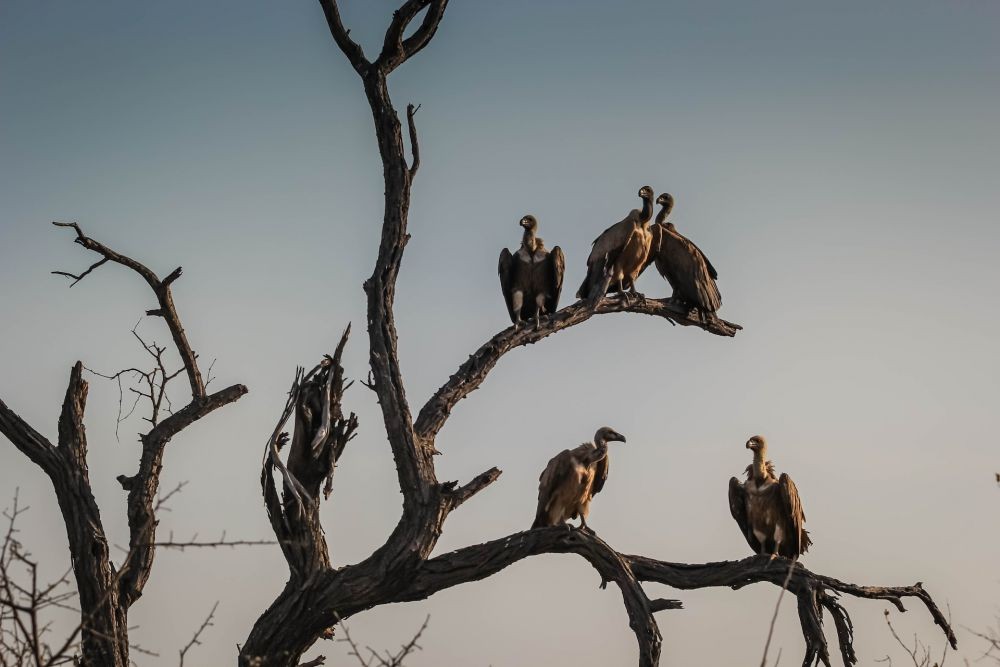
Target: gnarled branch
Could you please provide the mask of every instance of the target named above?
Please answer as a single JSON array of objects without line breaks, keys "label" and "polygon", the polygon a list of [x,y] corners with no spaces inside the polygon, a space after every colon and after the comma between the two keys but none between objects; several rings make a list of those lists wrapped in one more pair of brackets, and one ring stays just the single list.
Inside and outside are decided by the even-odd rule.
[{"label": "gnarled branch", "polygon": [[441,386],[422,408],[415,423],[415,430],[419,438],[431,442],[446,422],[454,406],[480,386],[503,355],[518,347],[536,343],[549,336],[584,322],[598,314],[621,313],[635,313],[664,318],[674,324],[697,327],[715,335],[733,337],[742,326],[717,318],[703,319],[696,313],[667,299],[646,299],[629,302],[622,298],[604,298],[594,306],[584,301],[579,301],[556,312],[541,321],[539,328],[526,327],[518,328],[511,326],[497,334],[483,345],[464,362],[445,384]]},{"label": "gnarled branch", "polygon": [[[155,312],[164,318],[187,373],[193,398],[199,399],[205,396],[205,387],[197,361],[197,356],[191,347],[174,305],[170,286],[181,274],[181,267],[177,268],[162,280],[151,270],[141,263],[127,256],[118,253],[104,245],[85,235],[78,223],[52,222],[56,226],[73,228],[77,234],[76,243],[101,255],[104,259],[76,278],[76,283],[105,261],[110,261],[126,267],[136,272],[150,285],[160,306]],[[71,275],[64,272],[53,272],[63,275]]]},{"label": "gnarled branch", "polygon": [[[886,600],[905,612],[901,599],[911,597],[921,601],[954,648],[958,642],[947,619],[921,584],[894,587],[862,586],[812,572],[786,559],[771,561],[766,556],[754,556],[742,560],[699,564],[672,563],[641,556],[618,554],[602,540],[588,531],[547,528],[518,533],[493,541],[460,549],[427,560],[414,577],[411,584],[399,599],[408,601],[424,599],[437,592],[463,583],[484,579],[527,557],[548,553],[575,553],[587,559],[606,581],[629,576],[640,582],[654,582],[684,590],[723,586],[738,589],[753,583],[768,582],[780,588],[787,583],[787,589],[799,599],[800,617],[807,648],[807,665],[814,659],[830,665],[826,641],[823,634],[821,608],[829,612],[834,619],[842,656],[846,664],[856,664],[853,649],[853,628],[847,610],[835,599],[838,593],[860,598]],[[653,664],[644,661],[644,640],[637,631],[640,648],[640,665]],[[634,609],[629,608],[630,620],[635,631]],[[619,572],[609,569],[608,563],[614,563]],[[654,611],[646,600],[646,608],[650,614]]]}]

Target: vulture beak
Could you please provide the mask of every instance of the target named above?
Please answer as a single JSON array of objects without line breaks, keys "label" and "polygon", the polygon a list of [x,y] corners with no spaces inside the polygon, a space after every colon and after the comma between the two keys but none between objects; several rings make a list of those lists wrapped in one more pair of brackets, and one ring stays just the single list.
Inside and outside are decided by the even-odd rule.
[{"label": "vulture beak", "polygon": [[622,434],[616,432],[612,437],[611,439],[617,441],[624,443],[626,442],[626,440],[625,436],[621,435]]},{"label": "vulture beak", "polygon": [[753,449],[753,442],[752,440],[748,440],[745,445],[746,448],[749,449]]}]

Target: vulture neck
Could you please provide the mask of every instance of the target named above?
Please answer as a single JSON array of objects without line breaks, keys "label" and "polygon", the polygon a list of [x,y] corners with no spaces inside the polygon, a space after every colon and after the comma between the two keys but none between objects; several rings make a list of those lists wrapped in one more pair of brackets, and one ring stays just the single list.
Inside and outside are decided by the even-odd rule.
[{"label": "vulture neck", "polygon": [[671,211],[673,207],[668,207],[667,205],[663,205],[661,209],[657,214],[655,222],[658,224],[663,224]]},{"label": "vulture neck", "polygon": [[595,448],[590,457],[590,464],[596,463],[604,459],[608,454],[609,449],[608,444],[604,439],[600,438],[595,440],[594,444]]},{"label": "vulture neck", "polygon": [[542,240],[536,236],[536,231],[530,228],[526,228],[522,240],[522,245],[531,255],[541,248],[542,244]]},{"label": "vulture neck", "polygon": [[648,226],[648,224],[651,220],[653,216],[653,209],[654,205],[651,197],[643,197],[643,205],[640,213],[640,217],[639,221],[642,226]]},{"label": "vulture neck", "polygon": [[768,471],[767,467],[766,452],[766,448],[763,447],[754,451],[753,462],[751,466],[751,478],[760,481],[768,480],[771,476]]}]

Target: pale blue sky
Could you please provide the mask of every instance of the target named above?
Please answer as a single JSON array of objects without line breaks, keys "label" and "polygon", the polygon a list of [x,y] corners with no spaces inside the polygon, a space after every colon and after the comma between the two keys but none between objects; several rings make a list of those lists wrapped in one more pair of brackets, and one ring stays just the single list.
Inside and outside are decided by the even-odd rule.
[{"label": "pale blue sky", "polygon": [[[412,403],[419,405],[475,348],[508,323],[494,272],[499,248],[517,244],[521,214],[536,214],[544,237],[568,254],[567,284],[577,286],[591,239],[636,204],[635,190],[645,182],[676,197],[675,222],[707,252],[721,272],[722,315],[747,327],[734,341],[636,316],[605,316],[504,358],[482,389],[461,405],[439,440],[441,479],[465,479],[495,464],[505,476],[448,520],[442,550],[525,529],[533,517],[538,472],[554,452],[588,438],[605,422],[627,435],[590,522],[613,546],[669,560],[707,561],[742,557],[748,550],[726,509],[726,482],[746,466],[745,438],[757,432],[770,436],[772,459],[798,483],[816,544],[804,562],[814,570],[861,583],[909,584],[921,579],[962,625],[984,626],[1000,600],[1000,500],[991,475],[1000,465],[995,431],[999,365],[996,352],[1000,187],[1000,6],[993,2],[492,2],[455,0],[432,44],[390,79],[396,105],[417,102],[422,154],[397,305],[402,359]],[[179,534],[269,537],[258,488],[260,454],[296,365],[316,362],[349,320],[356,324],[346,366],[354,378],[366,375],[363,292],[377,246],[382,186],[370,117],[357,77],[332,42],[315,2],[216,1],[171,3],[11,1],[0,4],[0,297],[0,396],[42,431],[53,435],[69,366],[77,359],[104,371],[140,360],[128,332],[152,299],[134,275],[106,266],[72,290],[48,271],[82,269],[92,261],[52,219],[77,219],[90,234],[165,273],[183,264],[175,295],[195,348],[215,363],[220,383],[244,382],[251,394],[172,442],[163,483],[191,482],[160,525]],[[597,590],[598,577],[580,558],[551,556],[522,563],[485,582],[447,591],[427,602],[380,609],[353,621],[354,633],[372,645],[393,645],[433,614],[415,665],[631,664],[636,650],[617,592]],[[279,551],[265,548],[235,552],[161,554],[143,600],[134,608],[135,640],[165,657],[140,664],[169,664],[216,599],[220,614],[195,664],[231,664],[234,648],[286,578]],[[399,516],[394,472],[372,394],[357,384],[347,402],[361,417],[361,433],[345,455],[325,521],[335,561],[350,563],[380,544]],[[687,610],[659,614],[669,665],[743,664],[761,648],[777,589],[759,585],[743,591],[651,592],[684,599]],[[94,379],[87,413],[95,491],[116,541],[124,541],[124,497],[113,477],[135,470],[134,420],[114,439],[117,387]],[[46,479],[8,444],[0,442],[0,497],[18,487],[33,509],[23,536],[53,573],[66,567],[63,533]],[[878,602],[849,601],[863,665],[892,651]],[[343,0],[345,21],[373,56],[395,2]],[[782,611],[776,643],[793,664],[802,650],[793,604]],[[926,614],[914,607],[896,626],[941,644]],[[653,273],[639,284],[652,297],[667,294],[667,286]],[[970,635],[959,633],[967,656],[977,655]],[[164,339],[155,320],[142,330]]]}]

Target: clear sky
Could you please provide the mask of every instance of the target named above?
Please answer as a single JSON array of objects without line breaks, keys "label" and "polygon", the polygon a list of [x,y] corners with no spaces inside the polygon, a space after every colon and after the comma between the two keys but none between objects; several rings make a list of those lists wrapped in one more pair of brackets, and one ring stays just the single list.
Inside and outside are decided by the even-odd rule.
[{"label": "clear sky", "polygon": [[[495,464],[505,471],[500,481],[449,518],[440,551],[501,536],[531,525],[538,474],[551,455],[609,424],[629,438],[614,450],[610,482],[594,504],[590,523],[612,546],[668,560],[708,561],[743,557],[749,551],[727,509],[726,484],[747,465],[746,437],[765,433],[777,468],[797,480],[815,543],[803,563],[816,571],[863,584],[924,584],[963,626],[984,627],[1000,601],[1000,494],[991,476],[1000,466],[996,429],[1000,368],[996,351],[1000,188],[1000,5],[988,0],[850,2],[454,1],[431,45],[390,79],[396,105],[418,102],[423,165],[416,182],[397,310],[403,367],[412,403],[419,405],[480,344],[508,324],[494,269],[500,247],[517,245],[522,214],[536,214],[542,237],[566,251],[568,294],[578,285],[591,239],[635,205],[639,185],[674,193],[676,222],[719,267],[724,317],[746,327],[733,341],[634,315],[604,316],[505,357],[482,388],[461,404],[439,439],[438,477],[464,480]],[[382,183],[369,112],[356,75],[333,44],[317,3],[250,0],[85,3],[11,0],[0,9],[0,397],[52,438],[71,363],[109,372],[142,360],[129,331],[153,298],[133,274],[108,265],[71,290],[49,270],[81,270],[95,260],[47,222],[77,219],[91,235],[165,273],[185,267],[174,293],[195,349],[216,363],[217,383],[245,382],[251,394],[184,433],[168,449],[163,486],[190,481],[160,523],[163,534],[269,538],[259,492],[259,459],[297,364],[315,364],[350,320],[356,327],[345,365],[355,379],[366,376],[363,291],[378,245]],[[379,609],[352,620],[352,633],[373,646],[394,646],[433,615],[414,666],[631,665],[636,650],[618,592],[598,590],[598,575],[579,557],[550,556],[528,560],[486,581],[443,592],[429,601]],[[232,664],[235,648],[287,577],[277,547],[236,551],[161,553],[144,596],[132,611],[133,639],[163,658],[137,657],[140,664],[170,664],[216,599],[220,611],[194,664]],[[374,396],[358,384],[346,400],[362,427],[343,459],[324,520],[335,562],[352,563],[380,545],[397,520],[400,500]],[[649,592],[684,599],[686,610],[660,613],[665,665],[748,664],[760,652],[778,589],[762,584],[741,591]],[[88,409],[91,478],[114,542],[125,543],[123,494],[114,477],[136,469],[135,418],[114,438],[117,386],[93,378]],[[0,496],[9,498],[17,486],[32,509],[22,536],[52,574],[68,566],[63,531],[47,479],[7,443],[0,443]],[[894,651],[878,602],[849,599],[863,665]],[[343,0],[344,20],[373,56],[396,0]],[[775,645],[795,664],[803,648],[793,604],[781,612]],[[893,617],[902,634],[943,644],[926,613],[910,603],[911,613]],[[664,296],[668,286],[652,271],[638,285],[650,296]],[[143,320],[140,331],[165,342],[161,322]],[[959,629],[964,655],[977,657],[975,639]],[[342,663],[342,644],[317,647]]]}]

